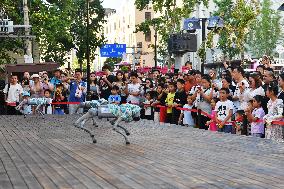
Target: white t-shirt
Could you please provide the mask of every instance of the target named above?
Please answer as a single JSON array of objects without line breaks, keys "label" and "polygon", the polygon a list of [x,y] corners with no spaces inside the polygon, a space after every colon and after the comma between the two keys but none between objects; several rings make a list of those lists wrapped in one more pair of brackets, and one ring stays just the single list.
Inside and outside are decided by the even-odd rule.
[{"label": "white t-shirt", "polygon": [[[242,100],[244,92],[242,93],[241,93],[239,88],[239,84],[237,84],[236,87],[236,89],[234,93],[233,98],[238,98],[240,99],[236,100],[233,102],[235,107],[235,110],[244,110],[243,106],[241,106],[241,102],[244,100]],[[243,79],[240,83],[243,83],[245,87],[245,91],[249,86],[249,84],[247,80]]]},{"label": "white t-shirt", "polygon": [[132,84],[128,84],[128,89],[129,95],[127,99],[127,102],[134,103],[138,104],[140,101],[140,96],[134,96],[129,94],[135,92],[140,92],[141,95],[141,85],[138,83],[134,84],[130,83]]},{"label": "white t-shirt", "polygon": [[[188,125],[190,126],[194,126],[195,124],[194,125],[194,120],[192,116],[190,111],[186,111],[182,110],[181,113],[185,114],[184,115],[183,123]],[[186,104],[182,107],[185,108],[192,109],[193,107],[193,105],[190,105]]]},{"label": "white t-shirt", "polygon": [[[224,101],[218,101],[216,105],[215,110],[217,113],[217,119],[221,121],[224,121],[229,114],[230,110],[233,110],[234,109],[234,105],[232,101],[228,100]],[[231,121],[231,117],[229,120],[226,121],[230,122]],[[229,123],[225,125],[231,125],[231,123],[229,124]]]},{"label": "white t-shirt", "polygon": [[14,85],[10,84],[10,87],[8,91],[8,85],[8,83],[5,87],[3,92],[6,94],[7,94],[7,92],[9,93],[8,94],[6,102],[10,103],[15,102],[19,102],[20,98],[19,100],[20,94],[24,93],[23,92],[23,89],[21,85],[17,83],[17,84]]}]

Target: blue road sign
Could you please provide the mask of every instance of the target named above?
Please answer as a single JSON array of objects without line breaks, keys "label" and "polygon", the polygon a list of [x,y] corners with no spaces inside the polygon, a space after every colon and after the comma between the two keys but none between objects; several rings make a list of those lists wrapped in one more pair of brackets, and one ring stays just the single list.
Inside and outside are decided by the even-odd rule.
[{"label": "blue road sign", "polygon": [[100,49],[101,58],[102,57],[122,57],[123,54],[126,53],[126,44],[107,44],[103,45]]}]

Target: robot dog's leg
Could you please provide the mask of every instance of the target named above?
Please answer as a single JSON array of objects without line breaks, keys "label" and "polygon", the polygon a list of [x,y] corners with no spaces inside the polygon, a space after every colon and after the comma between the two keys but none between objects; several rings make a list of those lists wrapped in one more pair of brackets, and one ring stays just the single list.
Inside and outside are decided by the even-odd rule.
[{"label": "robot dog's leg", "polygon": [[42,119],[44,119],[44,114],[42,110],[41,111],[42,105],[43,104],[39,104],[38,106],[37,104],[36,111],[37,112],[42,116]]},{"label": "robot dog's leg", "polygon": [[94,115],[92,118],[93,122],[93,125],[96,127],[98,127],[98,125],[95,121]]},{"label": "robot dog's leg", "polygon": [[118,118],[113,126],[113,130],[118,133],[122,135],[124,138],[126,142],[126,144],[130,144],[130,143],[126,135],[119,131],[118,126],[118,125],[122,120],[122,118]]},{"label": "robot dog's leg", "polygon": [[76,126],[79,127],[77,126],[84,127],[84,125],[88,119],[92,118],[92,116],[90,112],[88,112],[82,116],[75,122],[75,126]]},{"label": "robot dog's leg", "polygon": [[130,133],[125,127],[118,125],[117,126],[117,127],[122,129],[125,133],[128,137],[130,134]]},{"label": "robot dog's leg", "polygon": [[[126,134],[128,137],[130,135],[129,131],[125,128],[119,125],[117,125],[117,127],[122,129]],[[110,121],[111,124],[114,125],[118,119],[118,118],[113,119],[115,120]]]}]

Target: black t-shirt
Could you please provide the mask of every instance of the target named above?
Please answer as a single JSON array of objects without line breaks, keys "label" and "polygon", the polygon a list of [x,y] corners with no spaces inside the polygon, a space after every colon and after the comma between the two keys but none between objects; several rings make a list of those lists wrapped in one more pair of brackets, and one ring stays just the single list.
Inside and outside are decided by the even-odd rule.
[{"label": "black t-shirt", "polygon": [[[99,81],[99,86],[101,94],[100,93],[100,98],[103,98],[107,100],[108,98],[111,94],[111,90],[112,86],[109,86],[101,77]],[[115,76],[111,75],[110,74],[107,78],[108,81],[112,84],[115,80]]]},{"label": "black t-shirt", "polygon": [[187,95],[185,91],[184,90],[182,91],[177,91],[175,94],[174,101],[175,102],[173,103],[182,104],[182,106],[186,104],[187,100]]}]

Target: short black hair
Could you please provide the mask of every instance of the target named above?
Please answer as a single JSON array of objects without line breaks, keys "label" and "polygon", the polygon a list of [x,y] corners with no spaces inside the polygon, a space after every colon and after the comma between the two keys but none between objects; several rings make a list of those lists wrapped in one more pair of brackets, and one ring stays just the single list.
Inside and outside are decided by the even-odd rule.
[{"label": "short black hair", "polygon": [[240,66],[236,66],[238,67],[234,67],[233,70],[236,70],[240,73],[242,73],[240,74],[244,76],[245,72],[243,68]]},{"label": "short black hair", "polygon": [[112,87],[112,90],[119,90],[119,87],[115,85]]},{"label": "short black hair", "polygon": [[168,83],[168,86],[171,85],[175,87],[176,89],[176,83],[172,82]]},{"label": "short black hair", "polygon": [[58,72],[60,72],[61,75],[62,71],[59,69],[55,69],[53,72],[53,73]]},{"label": "short black hair", "polygon": [[80,68],[76,68],[78,69],[75,69],[75,73],[78,72],[82,73],[82,70]]},{"label": "short black hair", "polygon": [[185,84],[185,81],[182,79],[177,79],[177,83],[178,82],[182,84]]},{"label": "short black hair", "polygon": [[44,91],[44,95],[46,91],[47,92],[51,93],[51,90],[47,89],[45,89]]},{"label": "short black hair", "polygon": [[138,78],[138,76],[137,72],[131,72],[130,75],[130,77],[134,77]]},{"label": "short black hair", "polygon": [[111,70],[111,67],[109,65],[105,64],[102,68],[102,70]]},{"label": "short black hair", "polygon": [[221,88],[220,91],[225,91],[226,94],[229,94],[230,92],[228,88]]},{"label": "short black hair", "polygon": [[204,74],[202,77],[202,79],[204,79],[210,83],[211,83],[211,78],[208,74]]}]

